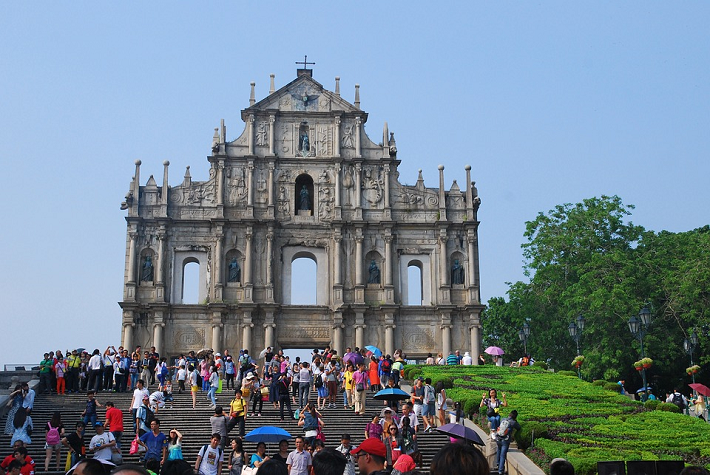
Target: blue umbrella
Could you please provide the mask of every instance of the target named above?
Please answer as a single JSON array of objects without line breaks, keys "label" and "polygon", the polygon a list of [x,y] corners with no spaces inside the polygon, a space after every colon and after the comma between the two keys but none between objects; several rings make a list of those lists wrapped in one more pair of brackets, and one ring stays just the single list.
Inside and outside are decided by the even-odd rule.
[{"label": "blue umbrella", "polygon": [[382,351],[376,347],[371,345],[367,346],[364,348],[379,358],[381,355],[382,357]]},{"label": "blue umbrella", "polygon": [[410,395],[404,391],[398,388],[388,388],[381,390],[372,397],[377,400],[405,400],[410,398]]},{"label": "blue umbrella", "polygon": [[291,434],[279,427],[275,426],[262,426],[251,431],[245,436],[245,440],[249,442],[254,442],[277,443],[282,440],[292,438]]}]

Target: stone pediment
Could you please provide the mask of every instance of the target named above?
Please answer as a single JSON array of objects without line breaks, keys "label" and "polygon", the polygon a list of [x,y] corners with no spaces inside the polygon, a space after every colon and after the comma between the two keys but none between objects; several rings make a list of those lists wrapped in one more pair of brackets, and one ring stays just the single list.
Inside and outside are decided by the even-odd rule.
[{"label": "stone pediment", "polygon": [[357,113],[366,116],[362,111],[338,95],[325,89],[322,85],[310,77],[305,75],[297,78],[260,101],[242,111],[242,119],[246,121],[249,114],[277,110],[281,112],[326,112]]}]

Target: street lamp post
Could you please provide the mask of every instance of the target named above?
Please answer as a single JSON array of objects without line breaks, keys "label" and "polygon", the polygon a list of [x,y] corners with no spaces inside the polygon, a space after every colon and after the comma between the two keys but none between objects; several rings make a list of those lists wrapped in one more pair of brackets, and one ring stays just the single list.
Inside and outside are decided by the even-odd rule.
[{"label": "street lamp post", "polygon": [[[645,358],[645,355],[643,343],[643,339],[647,333],[651,323],[651,313],[647,306],[644,306],[639,313],[638,316],[632,316],[627,323],[630,331],[635,338],[639,340],[640,344],[641,358]],[[646,377],[646,369],[642,367],[642,377],[644,390],[642,394],[642,400],[645,401],[646,399],[647,382]]]},{"label": "street lamp post", "polygon": [[[577,349],[577,355],[581,355],[580,344],[581,336],[584,328],[585,320],[581,314],[577,317],[576,322],[571,322],[568,328],[570,335],[576,343]],[[578,377],[581,379],[581,371],[579,366],[577,366]]]},{"label": "street lamp post", "polygon": [[524,344],[524,353],[526,357],[527,355],[527,342],[530,335],[530,328],[529,323],[525,322],[522,329],[518,332],[518,335],[520,339]]},{"label": "street lamp post", "polygon": [[[690,335],[690,339],[685,338],[683,346],[686,352],[690,356],[690,360],[691,368],[694,364],[693,359],[693,353],[698,344],[698,336],[694,329]],[[691,373],[693,383],[695,384],[695,374]]]}]

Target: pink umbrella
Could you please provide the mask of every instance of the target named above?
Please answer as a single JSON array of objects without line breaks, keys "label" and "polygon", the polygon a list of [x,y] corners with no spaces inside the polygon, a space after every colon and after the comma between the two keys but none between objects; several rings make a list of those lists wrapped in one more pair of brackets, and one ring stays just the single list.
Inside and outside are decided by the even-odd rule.
[{"label": "pink umbrella", "polygon": [[490,346],[484,350],[484,352],[490,355],[499,356],[503,355],[506,353],[501,348],[494,346]]}]

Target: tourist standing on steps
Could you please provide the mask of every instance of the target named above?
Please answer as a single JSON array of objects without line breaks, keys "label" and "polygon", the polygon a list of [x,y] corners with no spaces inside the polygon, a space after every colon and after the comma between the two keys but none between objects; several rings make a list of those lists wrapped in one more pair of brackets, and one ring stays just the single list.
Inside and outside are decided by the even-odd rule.
[{"label": "tourist standing on steps", "polygon": [[290,475],[309,475],[311,471],[312,460],[311,455],[305,448],[305,439],[301,436],[297,436],[295,440],[296,449],[289,454],[286,462],[289,474]]},{"label": "tourist standing on steps", "polygon": [[120,409],[116,408],[112,401],[107,401],[105,405],[106,406],[105,423],[105,429],[110,431],[116,440],[116,447],[121,450],[121,439],[124,431],[123,422],[123,413]]},{"label": "tourist standing on steps", "polygon": [[217,406],[215,409],[214,415],[210,417],[211,430],[212,434],[219,434],[220,438],[219,448],[224,451],[227,441],[228,428],[229,418],[223,413],[223,409],[221,406]]},{"label": "tourist standing on steps", "polygon": [[299,371],[299,407],[303,410],[305,406],[308,402],[310,390],[311,380],[311,373],[309,369],[309,363],[305,361],[301,363],[301,368]]},{"label": "tourist standing on steps", "polygon": [[507,404],[506,394],[502,392],[503,401],[501,402],[497,397],[497,391],[494,389],[490,389],[488,396],[484,393],[479,407],[487,407],[486,415],[490,429],[491,438],[495,440],[495,431],[499,426],[501,419],[499,412],[500,407],[507,407],[508,403]]},{"label": "tourist standing on steps", "polygon": [[368,375],[365,369],[365,362],[358,364],[358,370],[353,375],[353,381],[355,388],[354,394],[355,406],[355,415],[365,415],[366,395],[366,390],[368,386]]},{"label": "tourist standing on steps", "polygon": [[144,399],[149,397],[149,391],[144,386],[144,379],[137,379],[136,386],[133,391],[133,395],[130,408],[129,409],[133,423],[133,431],[138,435],[138,428],[136,424],[137,414],[138,410],[142,404]]},{"label": "tourist standing on steps", "polygon": [[507,454],[512,438],[513,432],[516,430],[521,430],[521,426],[517,421],[517,416],[518,414],[516,410],[512,410],[507,418],[503,419],[498,427],[496,436],[497,452],[497,458],[496,456],[498,474],[503,475],[505,472],[505,465]]},{"label": "tourist standing on steps", "polygon": [[218,388],[219,384],[219,378],[218,374],[216,370],[216,366],[212,365],[209,370],[208,384],[209,386],[208,393],[208,397],[211,402],[211,407],[212,409],[216,408],[216,392]]},{"label": "tourist standing on steps", "polygon": [[168,461],[173,460],[183,460],[182,445],[182,441],[183,437],[181,433],[175,428],[170,431],[169,434],[167,452],[168,453],[167,458]]},{"label": "tourist standing on steps", "polygon": [[242,468],[247,465],[246,458],[246,454],[243,448],[243,443],[241,438],[236,438],[231,441],[231,445],[232,451],[229,459],[228,465],[229,475],[241,475]]},{"label": "tourist standing on steps", "polygon": [[234,398],[230,404],[230,418],[227,427],[227,432],[230,432],[235,426],[239,425],[239,436],[244,438],[245,432],[245,425],[248,409],[248,402],[243,397],[242,389],[236,389]]},{"label": "tourist standing on steps", "polygon": [[140,437],[139,442],[142,445],[146,448],[145,461],[146,463],[152,460],[158,461],[162,465],[165,463],[167,455],[167,437],[160,430],[160,422],[157,418],[150,422],[150,432],[147,432]]},{"label": "tourist standing on steps", "polygon": [[[256,416],[261,417],[263,408],[263,400],[261,394],[261,380],[255,372],[249,372],[243,382],[245,389],[250,388],[251,396],[250,396],[252,404],[252,417]],[[248,381],[245,385],[244,381]],[[258,412],[257,409],[257,404],[258,406]]]},{"label": "tourist standing on steps", "polygon": [[210,444],[203,446],[200,450],[195,465],[195,473],[202,475],[221,475],[222,466],[224,459],[223,449],[219,448],[221,440],[220,435],[215,433],[211,438]]}]

